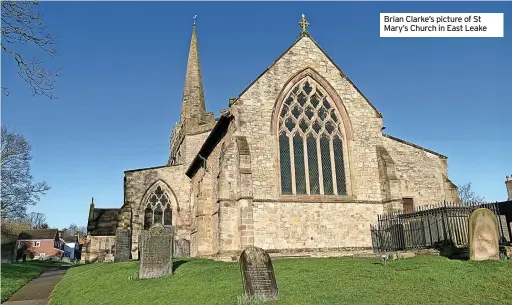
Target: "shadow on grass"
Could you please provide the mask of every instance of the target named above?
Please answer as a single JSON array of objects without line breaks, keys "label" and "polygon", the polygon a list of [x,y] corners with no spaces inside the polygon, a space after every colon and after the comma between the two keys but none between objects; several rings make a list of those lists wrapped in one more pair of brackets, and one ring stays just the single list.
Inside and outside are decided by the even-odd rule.
[{"label": "shadow on grass", "polygon": [[54,261],[28,261],[24,262],[4,263],[3,262],[1,272],[1,282],[2,286],[1,297],[2,302],[7,300],[14,293],[31,280],[41,275],[44,271],[58,268],[62,265],[62,262]]},{"label": "shadow on grass", "polygon": [[173,262],[173,273],[175,272],[177,268],[183,264],[187,263],[188,262],[190,261],[188,260],[184,260],[183,259]]}]

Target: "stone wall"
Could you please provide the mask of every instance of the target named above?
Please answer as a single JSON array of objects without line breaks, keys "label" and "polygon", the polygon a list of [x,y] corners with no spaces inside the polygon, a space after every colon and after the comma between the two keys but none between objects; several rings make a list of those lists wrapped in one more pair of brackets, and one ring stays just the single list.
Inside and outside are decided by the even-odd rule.
[{"label": "stone wall", "polygon": [[115,250],[115,236],[92,236],[88,235],[85,243],[82,248],[82,253],[81,260],[86,263],[103,262],[106,254],[112,253],[113,254]]},{"label": "stone wall", "polygon": [[[239,108],[240,117],[239,132],[246,137],[250,146],[252,163],[259,165],[253,168],[252,177],[254,184],[254,194],[259,200],[268,199],[275,200],[280,197],[278,156],[275,124],[274,119],[275,112],[279,112],[281,92],[288,85],[301,73],[310,75],[327,91],[333,100],[339,100],[338,111],[349,113],[345,124],[352,133],[351,139],[345,140],[347,153],[346,157],[348,165],[346,170],[348,174],[349,194],[360,200],[381,200],[380,185],[378,178],[378,165],[375,147],[382,142],[381,135],[382,119],[380,115],[367,101],[364,97],[317,46],[308,36],[303,36],[257,80],[244,92],[235,103]],[[346,130],[345,138],[349,138],[348,130]]]},{"label": "stone wall", "polygon": [[444,178],[447,174],[443,163],[445,163],[444,159],[438,155],[398,141],[392,138],[384,137],[384,146],[393,160],[395,165],[396,175],[399,181],[400,197],[414,198],[414,206],[437,204],[447,199],[444,186]]},{"label": "stone wall", "polygon": [[[392,140],[382,135],[382,116],[352,83],[308,36],[303,36],[263,74],[245,90],[229,109],[234,118],[224,136],[209,155],[204,168],[200,168],[192,177],[191,188],[191,204],[194,217],[191,236],[191,256],[205,256],[241,250],[249,245],[275,250],[370,248],[371,244],[370,226],[385,209],[400,209],[402,197],[414,197],[421,203],[435,203],[447,197],[445,190],[453,185],[447,178],[446,160],[433,153]],[[283,98],[294,83],[304,76],[310,77],[323,87],[333,100],[343,120],[345,170],[348,194],[344,196],[281,196],[280,179],[275,118]]]},{"label": "stone wall", "polygon": [[370,231],[370,224],[374,224],[377,220],[377,215],[383,213],[383,206],[379,203],[372,204],[356,203],[317,203],[295,202],[254,202],[254,245],[266,249],[290,249],[313,248],[368,248],[372,246]]},{"label": "stone wall", "polygon": [[199,150],[215,124],[215,121],[212,113],[207,113],[208,122],[202,125],[194,126],[186,125],[190,128],[185,128],[183,124],[177,124],[173,129],[170,142],[171,143],[169,160],[168,165],[186,164],[190,164]]},{"label": "stone wall", "polygon": [[189,239],[191,227],[190,198],[190,179],[184,174],[187,167],[186,165],[178,165],[174,166],[169,166],[131,171],[125,172],[125,205],[131,207],[132,211],[132,217],[131,221],[132,227],[132,256],[134,259],[138,258],[138,239],[139,235],[143,229],[144,220],[143,205],[151,189],[159,185],[167,192],[171,200],[172,210],[172,222],[176,227],[176,238],[182,238]]},{"label": "stone wall", "polygon": [[[235,195],[237,186],[233,182],[238,173],[233,167],[234,146],[231,142],[232,132],[233,126],[214,149],[203,166],[195,174],[191,180],[193,215],[195,216],[191,240],[191,256],[211,255],[220,251],[223,229],[224,224],[228,227],[234,227],[239,228],[236,224],[236,219],[231,220],[231,216],[228,215],[229,207]],[[228,235],[237,234],[232,229]],[[222,218],[224,223],[219,222]],[[224,209],[228,206],[228,210]]]}]

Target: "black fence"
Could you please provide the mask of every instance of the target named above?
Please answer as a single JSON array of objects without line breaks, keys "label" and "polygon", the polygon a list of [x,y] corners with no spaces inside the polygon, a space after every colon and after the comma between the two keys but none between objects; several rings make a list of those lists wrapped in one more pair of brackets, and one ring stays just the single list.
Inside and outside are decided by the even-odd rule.
[{"label": "black fence", "polygon": [[432,206],[420,206],[415,211],[409,212],[398,212],[381,215],[379,215],[377,224],[371,226],[372,243],[374,252],[382,252],[427,249],[441,249],[447,246],[454,246],[458,248],[465,248],[469,247],[469,238],[468,219],[472,211],[478,208],[488,208],[496,214],[499,227],[499,239],[501,243],[509,243],[512,235],[510,226],[505,215],[500,215],[500,206],[505,203],[512,205],[512,201],[509,202],[483,203],[466,206],[452,203],[443,203]]}]

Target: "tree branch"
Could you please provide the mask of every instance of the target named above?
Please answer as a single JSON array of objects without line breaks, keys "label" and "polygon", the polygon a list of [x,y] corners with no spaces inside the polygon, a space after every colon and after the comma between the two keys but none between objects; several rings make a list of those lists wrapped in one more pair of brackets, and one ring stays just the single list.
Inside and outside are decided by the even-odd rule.
[{"label": "tree branch", "polygon": [[[1,17],[2,25],[2,35],[1,50],[12,56],[18,67],[18,74],[31,88],[34,95],[44,95],[51,99],[56,98],[53,94],[55,80],[59,75],[59,71],[54,71],[44,68],[42,61],[36,58],[32,58],[28,59],[15,50],[16,44],[31,45],[35,45],[46,54],[52,56],[56,56],[56,39],[49,34],[43,20],[41,13],[35,10],[39,2],[33,1],[29,2],[23,1],[1,1],[2,11]],[[5,86],[2,86],[3,93],[8,96],[9,92]]]}]

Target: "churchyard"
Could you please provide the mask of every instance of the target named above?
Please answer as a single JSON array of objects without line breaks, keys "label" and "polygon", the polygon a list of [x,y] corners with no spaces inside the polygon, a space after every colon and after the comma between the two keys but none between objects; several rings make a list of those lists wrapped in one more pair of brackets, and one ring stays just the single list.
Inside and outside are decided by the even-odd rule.
[{"label": "churchyard", "polygon": [[[103,263],[83,265],[71,269],[54,291],[51,304],[143,304],[261,304],[269,301],[275,304],[478,304],[512,304],[512,256],[500,254],[497,216],[489,209],[477,208],[471,214],[468,221],[469,258],[465,259],[450,259],[437,253],[433,254],[414,255],[413,252],[375,255],[328,258],[272,258],[265,250],[257,247],[248,247],[240,255],[237,262],[223,262],[203,259],[185,258],[174,259],[173,228],[157,224],[141,234],[140,261],[129,261],[124,253],[115,253],[118,263]],[[122,237],[116,243],[126,244]],[[126,252],[127,247],[120,247],[121,252]]]},{"label": "churchyard", "polygon": [[[473,261],[451,260],[444,257],[432,255],[421,255],[409,259],[388,261],[384,266],[379,259],[345,258],[322,258],[272,259],[280,299],[269,304],[452,304],[511,304],[512,300],[512,261]],[[244,292],[239,264],[197,259],[179,259],[173,263],[174,274],[154,279],[137,280],[140,262],[105,263],[84,265],[71,268],[53,293],[51,305],[86,304],[126,304],[207,305],[249,304],[238,300]]]}]

